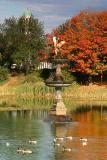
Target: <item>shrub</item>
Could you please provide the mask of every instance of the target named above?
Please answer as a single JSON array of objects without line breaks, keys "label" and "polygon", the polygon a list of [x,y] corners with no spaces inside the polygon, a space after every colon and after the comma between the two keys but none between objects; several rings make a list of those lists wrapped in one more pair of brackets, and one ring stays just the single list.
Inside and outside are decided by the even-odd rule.
[{"label": "shrub", "polygon": [[25,76],[24,83],[35,83],[43,81],[41,77],[40,78],[40,73],[38,72],[35,72],[31,73]]},{"label": "shrub", "polygon": [[62,70],[62,74],[63,80],[68,81],[72,81],[70,82],[76,81],[75,77],[69,72],[65,70]]},{"label": "shrub", "polygon": [[8,69],[1,66],[0,67],[0,82],[4,81],[8,79],[9,75]]}]

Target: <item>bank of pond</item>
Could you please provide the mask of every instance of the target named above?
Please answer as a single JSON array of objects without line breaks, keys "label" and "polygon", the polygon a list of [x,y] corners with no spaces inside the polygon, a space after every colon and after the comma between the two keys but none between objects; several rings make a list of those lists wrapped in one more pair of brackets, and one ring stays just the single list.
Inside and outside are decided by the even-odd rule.
[{"label": "bank of pond", "polygon": [[[8,97],[4,97],[0,98],[0,111],[4,111],[21,110],[46,110],[48,112],[53,105],[55,100],[54,99],[54,98],[49,99],[45,98],[37,98],[33,97],[35,98],[28,97],[30,98],[22,97],[14,97],[6,96]],[[68,113],[73,112],[71,111],[77,112],[81,112],[81,108],[82,110],[83,111],[87,110],[86,111],[94,109],[102,110],[106,110],[107,108],[107,103],[106,99],[105,101],[98,100],[100,101],[92,100],[85,100],[69,99],[64,99],[64,102],[66,107],[68,111]]]},{"label": "bank of pond", "polygon": [[[37,99],[39,97],[43,98],[43,97],[47,99],[49,98],[51,99],[55,97],[55,88],[53,87],[49,87],[42,84],[43,85],[37,85],[35,84],[33,85],[25,83],[25,84],[14,87],[0,87],[0,97],[10,96],[13,97],[21,97],[32,98],[36,97]],[[69,87],[62,87],[62,96],[65,98],[84,100],[107,100],[107,87],[105,86],[99,86],[93,85],[87,86],[83,86],[75,84],[74,84]]]}]

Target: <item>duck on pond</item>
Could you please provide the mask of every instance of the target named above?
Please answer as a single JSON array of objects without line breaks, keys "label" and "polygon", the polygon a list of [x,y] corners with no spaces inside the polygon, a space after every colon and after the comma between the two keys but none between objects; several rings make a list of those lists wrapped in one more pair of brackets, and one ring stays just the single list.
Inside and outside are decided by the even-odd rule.
[{"label": "duck on pond", "polygon": [[74,138],[71,136],[66,136],[65,139],[72,140]]},{"label": "duck on pond", "polygon": [[71,152],[73,150],[70,148],[65,148],[63,145],[63,152],[67,151],[65,152]]},{"label": "duck on pond", "polygon": [[37,144],[37,141],[35,140],[30,139],[28,142],[31,144]]},{"label": "duck on pond", "polygon": [[17,153],[27,154],[31,154],[32,152],[32,150],[27,148],[18,147],[17,149]]},{"label": "duck on pond", "polygon": [[64,139],[64,137],[57,137],[54,139],[63,141]]},{"label": "duck on pond", "polygon": [[88,139],[86,138],[82,138],[81,136],[80,141],[83,146],[86,146],[87,144]]},{"label": "duck on pond", "polygon": [[82,138],[81,136],[80,141],[83,141],[87,142],[89,140],[86,138]]}]

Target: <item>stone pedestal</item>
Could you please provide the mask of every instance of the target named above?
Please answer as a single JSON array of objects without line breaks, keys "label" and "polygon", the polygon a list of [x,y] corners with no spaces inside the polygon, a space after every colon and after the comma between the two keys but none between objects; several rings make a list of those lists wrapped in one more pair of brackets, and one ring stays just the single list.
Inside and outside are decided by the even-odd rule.
[{"label": "stone pedestal", "polygon": [[56,115],[66,115],[67,113],[66,114],[67,110],[63,102],[61,101],[59,102],[57,102],[56,107]]},{"label": "stone pedestal", "polygon": [[[64,81],[63,78],[61,71],[61,66],[63,63],[68,61],[67,59],[59,58],[61,57],[58,56],[54,57],[54,59],[51,59],[52,63],[53,61],[56,67],[56,71],[53,77],[52,76],[52,80],[50,80],[46,81],[46,85],[50,87],[55,87],[56,92],[56,96],[55,101],[51,109],[50,110],[50,115],[55,118],[56,121],[62,121],[62,122],[66,121],[70,121],[69,117],[67,117],[67,109],[64,104],[61,93],[61,89],[64,87],[68,87],[71,83],[71,82],[69,83],[68,81]],[[57,117],[54,117],[55,115]]]},{"label": "stone pedestal", "polygon": [[67,110],[64,104],[61,93],[61,87],[56,87],[56,101],[52,108],[51,107],[50,113],[56,115],[64,115],[64,117],[67,113]]}]

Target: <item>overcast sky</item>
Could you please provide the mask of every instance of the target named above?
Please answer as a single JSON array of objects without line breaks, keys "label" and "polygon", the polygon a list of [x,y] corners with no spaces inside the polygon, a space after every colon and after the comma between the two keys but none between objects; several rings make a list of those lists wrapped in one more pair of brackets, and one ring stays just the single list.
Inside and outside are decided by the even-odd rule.
[{"label": "overcast sky", "polygon": [[4,19],[12,16],[17,17],[22,16],[25,10],[28,8],[31,10],[34,16],[44,23],[44,26],[45,32],[51,32],[53,28],[54,28],[65,22],[68,19],[77,14],[82,10],[107,10],[107,0],[0,0],[0,22],[1,24],[4,20]]}]

